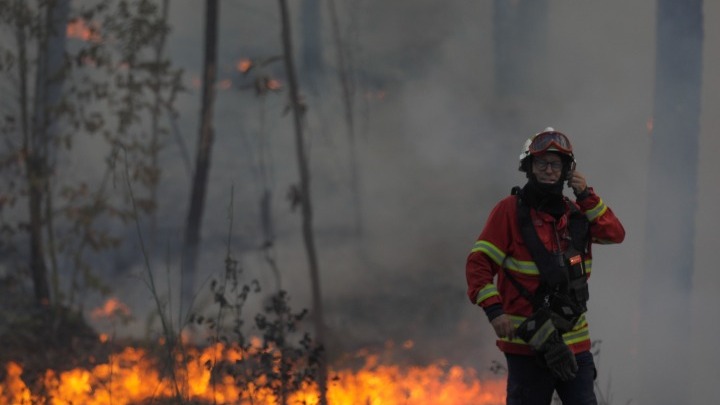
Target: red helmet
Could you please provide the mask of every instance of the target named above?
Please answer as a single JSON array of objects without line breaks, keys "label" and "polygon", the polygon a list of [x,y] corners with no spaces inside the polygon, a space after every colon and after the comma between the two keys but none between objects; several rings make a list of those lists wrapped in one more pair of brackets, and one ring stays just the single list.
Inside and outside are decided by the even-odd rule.
[{"label": "red helmet", "polygon": [[541,132],[536,134],[525,142],[523,149],[519,157],[520,164],[519,171],[528,172],[528,166],[525,162],[532,156],[544,153],[549,151],[559,153],[564,159],[572,163],[575,162],[572,145],[566,135],[560,132],[555,130],[551,127],[547,127]]}]

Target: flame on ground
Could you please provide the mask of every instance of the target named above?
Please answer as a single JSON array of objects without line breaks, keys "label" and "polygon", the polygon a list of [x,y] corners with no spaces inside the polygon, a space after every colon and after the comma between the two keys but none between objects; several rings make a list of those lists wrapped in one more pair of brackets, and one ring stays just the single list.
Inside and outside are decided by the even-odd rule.
[{"label": "flame on ground", "polygon": [[[260,384],[241,390],[230,375],[221,376],[212,381],[211,366],[221,360],[233,362],[244,357],[239,351],[219,344],[201,350],[189,349],[184,357],[175,359],[185,367],[172,378],[160,371],[157,363],[142,349],[127,347],[121,352],[110,356],[108,362],[85,369],[78,368],[63,372],[48,370],[39,378],[41,387],[29,388],[22,378],[22,365],[11,362],[6,365],[5,379],[0,383],[0,405],[68,405],[73,404],[96,405],[126,405],[148,403],[181,397],[198,403],[272,405],[281,403],[274,394]],[[327,396],[330,405],[392,405],[396,404],[419,405],[461,405],[465,404],[484,405],[505,404],[505,383],[503,379],[481,380],[472,368],[444,365],[442,361],[429,366],[407,367],[379,364],[377,356],[366,356],[364,366],[359,370],[331,370]],[[305,385],[302,389],[291,394],[286,401],[287,405],[294,404],[314,405],[318,403],[316,386]]]}]

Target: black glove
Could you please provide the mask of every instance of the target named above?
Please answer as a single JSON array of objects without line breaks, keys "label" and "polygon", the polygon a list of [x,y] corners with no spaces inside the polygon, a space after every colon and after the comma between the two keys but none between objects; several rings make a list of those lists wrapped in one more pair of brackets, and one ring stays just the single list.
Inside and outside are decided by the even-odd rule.
[{"label": "black glove", "polygon": [[568,381],[573,379],[578,371],[578,367],[574,353],[570,349],[564,342],[559,333],[556,332],[546,340],[544,345],[540,350],[547,366],[556,377],[563,381]]},{"label": "black glove", "polygon": [[519,325],[516,334],[533,348],[542,358],[547,366],[556,377],[564,381],[567,381],[575,377],[578,367],[574,355],[570,349],[564,342],[560,334],[553,324],[552,315],[548,309],[541,308]]}]

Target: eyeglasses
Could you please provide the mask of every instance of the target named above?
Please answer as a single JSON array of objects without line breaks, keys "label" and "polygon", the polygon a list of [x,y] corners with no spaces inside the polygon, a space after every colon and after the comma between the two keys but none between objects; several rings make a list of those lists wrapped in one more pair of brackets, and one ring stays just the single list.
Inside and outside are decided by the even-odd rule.
[{"label": "eyeglasses", "polygon": [[546,170],[549,166],[553,171],[558,171],[562,169],[563,165],[563,161],[552,161],[552,162],[542,159],[535,158],[533,161],[533,165],[538,169],[542,171]]},{"label": "eyeglasses", "polygon": [[550,131],[548,132],[543,132],[537,135],[533,138],[529,147],[529,152],[534,155],[544,152],[551,148],[553,146],[560,152],[571,154],[572,152],[572,146],[568,138],[562,133],[554,131]]}]

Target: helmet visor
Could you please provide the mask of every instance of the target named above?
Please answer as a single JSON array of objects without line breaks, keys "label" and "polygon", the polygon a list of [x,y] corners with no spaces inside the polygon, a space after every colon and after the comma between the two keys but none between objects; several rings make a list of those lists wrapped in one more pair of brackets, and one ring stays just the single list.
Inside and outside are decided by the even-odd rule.
[{"label": "helmet visor", "polygon": [[572,146],[568,138],[562,133],[555,131],[549,131],[547,132],[542,132],[534,137],[529,147],[529,152],[534,155],[545,152],[549,150],[556,150],[563,153],[572,154]]}]

